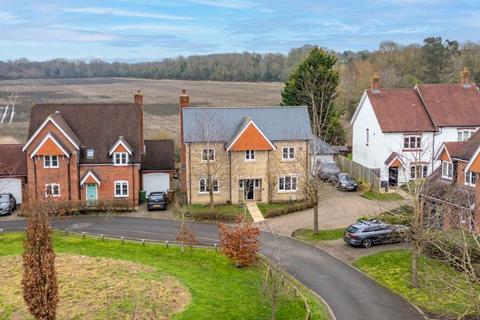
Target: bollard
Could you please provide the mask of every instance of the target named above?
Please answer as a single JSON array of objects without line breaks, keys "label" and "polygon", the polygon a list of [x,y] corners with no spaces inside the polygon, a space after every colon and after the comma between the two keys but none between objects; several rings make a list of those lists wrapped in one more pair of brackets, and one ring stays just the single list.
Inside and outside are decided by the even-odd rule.
[{"label": "bollard", "polygon": [[0,229],[0,235],[3,235],[4,231],[3,229]]},{"label": "bollard", "polygon": [[144,247],[146,240],[145,239],[142,239],[142,244]]},{"label": "bollard", "polygon": [[121,240],[121,244],[125,244],[124,243],[125,238],[123,236],[119,239]]},{"label": "bollard", "polygon": [[63,230],[65,231],[65,236],[68,236],[68,229]]},{"label": "bollard", "polygon": [[167,249],[169,246],[169,241],[168,240],[166,241],[165,242]]},{"label": "bollard", "polygon": [[82,239],[85,239],[86,235],[85,232],[82,232]]},{"label": "bollard", "polygon": [[104,234],[101,234],[101,239],[103,243],[104,240]]},{"label": "bollard", "polygon": [[216,242],[214,245],[215,252],[216,251],[217,251],[218,246]]}]

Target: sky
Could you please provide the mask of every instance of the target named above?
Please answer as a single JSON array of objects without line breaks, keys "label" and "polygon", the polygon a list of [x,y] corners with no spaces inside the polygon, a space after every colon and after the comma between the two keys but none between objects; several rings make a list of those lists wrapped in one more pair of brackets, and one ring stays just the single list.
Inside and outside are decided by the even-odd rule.
[{"label": "sky", "polygon": [[316,45],[338,51],[376,49],[382,40],[392,40],[401,44],[420,43],[427,36],[441,36],[449,39],[478,41],[480,36],[480,0],[281,0],[277,1],[259,0],[45,0],[0,0],[0,60],[24,58],[31,60],[45,60],[54,58],[85,59],[99,58],[109,61],[149,61],[182,55],[251,51],[263,53],[268,52],[288,53],[289,49],[307,44]]}]

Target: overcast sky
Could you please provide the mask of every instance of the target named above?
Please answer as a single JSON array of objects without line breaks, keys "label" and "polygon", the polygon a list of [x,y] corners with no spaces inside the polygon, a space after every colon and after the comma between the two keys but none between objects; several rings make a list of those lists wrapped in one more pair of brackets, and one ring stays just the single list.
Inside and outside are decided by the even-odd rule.
[{"label": "overcast sky", "polygon": [[246,0],[69,0],[0,0],[0,60],[14,59],[24,57],[34,60],[43,60],[59,57],[73,59],[85,59],[96,58],[127,61],[153,60],[180,55],[251,51],[260,52],[287,52],[290,48],[308,44],[318,45],[339,51],[348,50],[375,49],[382,40],[393,40],[403,44],[422,41],[425,37],[433,35],[451,39],[478,41],[480,32],[480,0],[294,0],[290,1]]}]

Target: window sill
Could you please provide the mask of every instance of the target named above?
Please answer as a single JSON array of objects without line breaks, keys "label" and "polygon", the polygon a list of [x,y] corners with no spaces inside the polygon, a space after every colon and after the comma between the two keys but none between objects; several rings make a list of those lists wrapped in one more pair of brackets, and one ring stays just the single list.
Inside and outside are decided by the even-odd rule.
[{"label": "window sill", "polygon": [[423,149],[416,148],[410,149],[412,148],[405,148],[401,150],[404,152],[416,152],[423,151]]},{"label": "window sill", "polygon": [[281,162],[292,162],[296,161],[295,157],[294,159],[283,159],[282,157]]},{"label": "window sill", "polygon": [[249,160],[245,159],[244,162],[254,163],[257,161],[253,160]]},{"label": "window sill", "polygon": [[44,169],[56,169],[60,167],[58,166],[53,166],[45,167],[44,165]]},{"label": "window sill", "polygon": [[442,175],[442,179],[449,180],[451,180],[449,181],[453,180],[453,177],[445,176]]},{"label": "window sill", "polygon": [[284,194],[292,193],[296,193],[299,191],[297,190],[279,190],[276,192],[281,193],[286,193]]},{"label": "window sill", "polygon": [[116,195],[113,197],[118,198],[127,198],[130,196],[126,195]]}]

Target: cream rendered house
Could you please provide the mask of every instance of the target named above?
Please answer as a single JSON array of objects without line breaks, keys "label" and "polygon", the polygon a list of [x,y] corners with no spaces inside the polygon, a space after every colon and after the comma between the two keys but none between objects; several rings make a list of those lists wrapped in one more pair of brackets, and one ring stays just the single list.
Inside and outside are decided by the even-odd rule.
[{"label": "cream rendered house", "polygon": [[208,203],[210,199],[209,187],[213,189],[213,195],[215,203],[238,203],[246,201],[272,202],[302,199],[301,185],[309,171],[309,144],[312,136],[307,107],[226,107],[218,108],[188,107],[188,97],[184,92],[181,98],[181,136],[182,188],[186,194],[188,204]]}]

